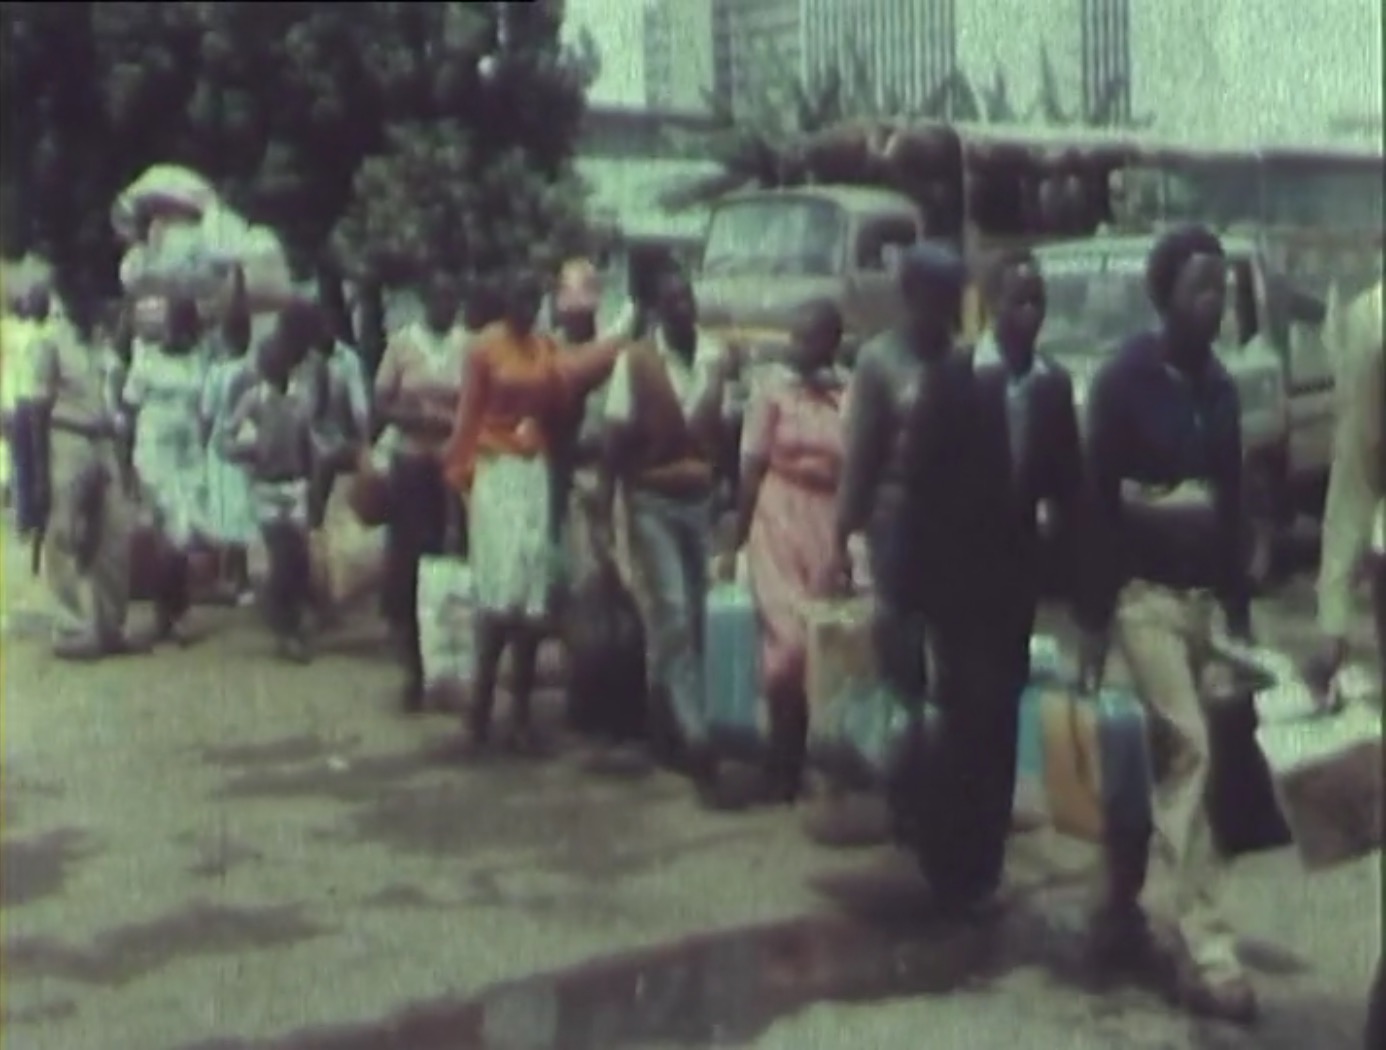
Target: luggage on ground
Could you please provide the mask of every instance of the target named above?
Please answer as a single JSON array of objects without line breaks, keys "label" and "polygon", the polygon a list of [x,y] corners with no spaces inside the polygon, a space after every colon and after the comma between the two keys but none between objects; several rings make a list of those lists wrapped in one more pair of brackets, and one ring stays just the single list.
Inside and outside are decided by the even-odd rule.
[{"label": "luggage on ground", "polygon": [[1214,838],[1221,852],[1229,857],[1282,847],[1292,840],[1276,798],[1270,771],[1255,739],[1259,722],[1255,704],[1255,686],[1235,673],[1225,688],[1213,689],[1205,699],[1211,761],[1206,806]]},{"label": "luggage on ground", "polygon": [[704,682],[708,732],[714,748],[729,757],[755,758],[763,754],[768,738],[768,726],[764,704],[761,699],[760,638],[755,603],[746,581],[743,556],[743,569],[734,580],[713,583],[706,600],[704,634]]},{"label": "luggage on ground", "polygon": [[564,608],[560,629],[568,660],[567,715],[570,726],[577,732],[623,741],[641,739],[646,727],[647,689],[644,630],[639,609],[623,583],[614,562],[604,558],[571,590]]},{"label": "luggage on ground", "polygon": [[869,598],[852,598],[848,600],[811,602],[807,611],[807,692],[809,707],[808,762],[841,784],[877,788],[890,780],[903,761],[924,715],[882,683],[877,672],[872,626],[873,604]]},{"label": "luggage on ground", "polygon": [[1074,687],[1056,682],[1036,683],[1031,701],[1038,711],[1043,747],[1045,797],[1052,825],[1061,833],[1099,842],[1109,827],[1148,828],[1151,820],[1151,764],[1146,714],[1137,697],[1129,691],[1108,687],[1091,696],[1082,694]]},{"label": "luggage on ground", "polygon": [[472,576],[469,565],[460,559],[444,556],[426,556],[420,560],[418,574],[418,610],[420,654],[425,692],[433,695],[462,693],[471,686],[475,670],[474,599]]},{"label": "luggage on ground", "polygon": [[322,527],[310,534],[310,551],[313,585],[317,593],[338,609],[356,604],[381,589],[385,576],[386,538],[384,527],[368,527],[359,521],[350,508],[344,491],[347,486],[337,486],[325,509]]},{"label": "luggage on ground", "polygon": [[1372,690],[1370,678],[1344,670],[1335,683],[1338,703],[1321,712],[1314,703],[1311,688],[1301,680],[1282,680],[1255,698],[1260,724],[1254,735],[1273,778],[1276,794],[1303,864],[1308,870],[1317,870],[1351,860],[1380,848],[1383,841],[1382,715],[1367,699]]}]

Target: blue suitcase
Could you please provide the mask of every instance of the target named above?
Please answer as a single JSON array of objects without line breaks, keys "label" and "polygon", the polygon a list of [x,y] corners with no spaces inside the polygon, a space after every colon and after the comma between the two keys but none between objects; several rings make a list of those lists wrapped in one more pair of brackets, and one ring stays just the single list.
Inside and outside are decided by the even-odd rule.
[{"label": "blue suitcase", "polygon": [[749,589],[742,584],[717,583],[710,588],[705,609],[704,642],[704,674],[705,718],[710,741],[717,752],[730,757],[754,757],[765,749],[767,734],[761,698],[759,634],[755,605]]}]

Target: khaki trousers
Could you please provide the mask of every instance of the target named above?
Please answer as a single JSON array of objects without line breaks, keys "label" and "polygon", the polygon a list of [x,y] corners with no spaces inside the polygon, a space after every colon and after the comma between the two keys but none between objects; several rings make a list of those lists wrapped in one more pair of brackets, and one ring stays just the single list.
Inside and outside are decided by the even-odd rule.
[{"label": "khaki trousers", "polygon": [[[60,611],[56,630],[61,639],[70,639],[74,632],[97,642],[122,637],[129,600],[130,547],[135,511],[123,488],[115,444],[54,430],[50,439],[50,463],[53,498],[44,551],[45,577]],[[78,479],[92,470],[104,476],[103,494],[96,523],[87,522],[88,509],[79,505]],[[96,549],[89,563],[82,565],[78,554],[82,531],[91,523],[97,526]]]},{"label": "khaki trousers", "polygon": [[1219,899],[1223,863],[1215,845],[1205,800],[1210,777],[1211,753],[1209,730],[1198,685],[1209,656],[1214,603],[1209,592],[1172,590],[1136,580],[1119,595],[1116,619],[1116,639],[1150,723],[1157,781],[1153,801],[1153,832],[1149,847],[1148,882],[1138,875],[1128,886],[1139,894],[1142,882],[1150,909],[1172,918],[1195,965],[1202,974],[1216,980],[1240,974],[1234,936],[1222,917]]}]

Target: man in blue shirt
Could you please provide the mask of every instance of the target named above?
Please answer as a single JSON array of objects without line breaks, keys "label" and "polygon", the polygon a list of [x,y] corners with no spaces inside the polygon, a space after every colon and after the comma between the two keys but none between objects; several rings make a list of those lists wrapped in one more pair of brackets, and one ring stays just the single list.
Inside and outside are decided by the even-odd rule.
[{"label": "man in blue shirt", "polygon": [[1250,593],[1245,574],[1240,409],[1237,388],[1211,348],[1220,328],[1226,296],[1224,251],[1216,236],[1199,226],[1170,230],[1153,247],[1147,269],[1148,292],[1161,320],[1156,330],[1134,334],[1098,372],[1089,396],[1086,471],[1091,500],[1079,610],[1084,636],[1082,678],[1087,688],[1099,687],[1113,629],[1137,692],[1168,746],[1168,760],[1154,803],[1153,828],[1108,828],[1108,896],[1097,918],[1095,946],[1108,964],[1135,948],[1149,948],[1140,903],[1152,841],[1161,890],[1167,882],[1181,948],[1177,965],[1181,998],[1194,1011],[1245,1023],[1254,1019],[1257,1005],[1218,902],[1219,867],[1204,799],[1210,766],[1209,731],[1199,696],[1195,666],[1208,649],[1214,606],[1221,605],[1230,635],[1250,639]]}]

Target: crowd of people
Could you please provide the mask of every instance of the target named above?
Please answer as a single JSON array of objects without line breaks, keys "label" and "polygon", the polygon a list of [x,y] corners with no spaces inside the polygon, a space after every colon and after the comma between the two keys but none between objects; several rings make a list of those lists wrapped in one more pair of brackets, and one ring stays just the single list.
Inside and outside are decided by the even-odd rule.
[{"label": "crowd of people", "polygon": [[[878,672],[900,694],[928,697],[940,715],[923,770],[903,771],[892,797],[919,812],[913,833],[936,897],[961,912],[989,906],[1000,891],[1014,794],[1019,707],[1046,558],[1057,558],[1081,635],[1080,685],[1099,689],[1113,641],[1167,746],[1151,825],[1108,828],[1105,901],[1094,919],[1094,947],[1107,966],[1145,958],[1154,948],[1141,904],[1150,862],[1169,884],[1180,989],[1193,1009],[1248,1022],[1256,1005],[1219,900],[1219,872],[1203,798],[1211,756],[1194,670],[1220,604],[1228,633],[1249,640],[1252,628],[1244,567],[1241,428],[1237,388],[1212,350],[1224,312],[1226,270],[1219,239],[1197,226],[1162,235],[1148,261],[1148,289],[1160,327],[1132,333],[1098,373],[1080,419],[1069,374],[1035,350],[1045,315],[1045,280],[1028,252],[999,255],[980,277],[992,327],[974,351],[956,341],[969,270],[950,248],[928,242],[909,249],[899,267],[905,321],[845,358],[843,319],[829,301],[804,304],[783,357],[764,369],[701,327],[692,282],[676,271],[662,277],[654,301],[598,331],[599,278],[589,263],[569,263],[553,284],[549,324],[541,321],[546,285],[531,274],[471,295],[460,320],[458,289],[442,281],[428,289],[422,318],[391,335],[370,396],[360,360],[309,302],[287,306],[258,345],[236,311],[210,324],[182,299],[84,340],[33,335],[34,383],[11,413],[15,509],[22,528],[44,532],[49,575],[69,618],[57,654],[82,659],[124,651],[129,539],[140,500],[158,511],[157,641],[176,639],[189,606],[188,550],[203,535],[238,553],[227,562],[235,590],[247,593],[244,551],[258,537],[268,551],[267,622],[286,657],[309,657],[312,595],[308,540],[334,487],[388,431],[388,537],[383,608],[401,647],[404,710],[425,705],[417,604],[420,559],[447,554],[467,559],[473,574],[477,664],[465,721],[475,743],[489,744],[500,661],[510,653],[513,745],[531,747],[536,654],[553,621],[554,585],[616,562],[642,613],[651,699],[677,727],[680,764],[702,789],[716,779],[720,757],[707,729],[702,625],[709,582],[743,549],[759,623],[761,691],[768,708],[767,797],[789,802],[802,791],[808,723],[806,608],[871,580]],[[1364,546],[1359,520],[1381,494],[1346,496],[1339,481],[1337,538]],[[1325,576],[1334,640],[1344,635],[1345,554],[1333,553]],[[736,478],[727,478],[720,456],[749,389]],[[51,307],[41,289],[16,306],[35,334]],[[868,565],[852,567],[856,537],[864,537]],[[1376,370],[1380,382],[1380,289],[1376,290]],[[730,526],[714,544],[730,487]],[[1329,640],[1325,664],[1342,661],[1341,643]]]}]

